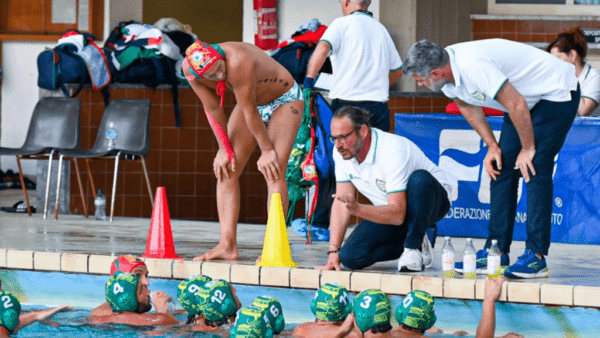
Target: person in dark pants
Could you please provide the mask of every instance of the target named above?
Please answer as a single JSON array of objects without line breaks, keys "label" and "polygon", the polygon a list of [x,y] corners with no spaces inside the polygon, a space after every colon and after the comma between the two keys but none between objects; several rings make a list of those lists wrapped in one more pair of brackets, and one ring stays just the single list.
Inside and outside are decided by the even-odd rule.
[{"label": "person in dark pants", "polygon": [[[334,112],[341,107],[349,105],[366,109],[370,114],[371,126],[386,132],[390,130],[390,113],[387,103],[389,96],[389,87],[395,84],[402,75],[402,60],[387,29],[367,11],[372,0],[340,0],[343,16],[334,20],[324,33],[310,59],[304,84],[304,89],[312,89],[319,71],[329,54],[332,65],[332,82],[328,97],[333,100],[331,105]],[[319,177],[319,185],[318,202],[312,223],[314,231],[313,240],[328,241],[328,232],[319,230],[329,228],[329,220],[332,203],[331,195],[335,192],[335,177]]]},{"label": "person in dark pants", "polygon": [[[362,269],[378,262],[399,259],[398,270],[403,272],[422,271],[425,265],[430,265],[432,258],[425,264],[420,249],[427,228],[443,218],[451,206],[450,200],[453,184],[439,168],[410,140],[369,126],[369,112],[361,108],[347,106],[335,111],[331,124],[331,135],[335,146],[334,155],[336,179],[336,188],[330,222],[331,237],[327,264],[317,268],[327,270],[340,269],[340,263],[350,269]],[[352,215],[364,219],[357,227],[342,246],[343,240]],[[356,199],[356,190],[369,199],[373,205],[358,203]]]},{"label": "person in dark pants", "polygon": [[[577,112],[580,100],[580,90],[573,65],[529,45],[501,39],[488,39],[455,44],[445,48],[425,40],[416,43],[410,47],[405,64],[405,73],[413,76],[419,85],[424,85],[435,91],[441,90],[458,105],[461,113],[481,137],[488,147],[488,152],[483,161],[485,170],[492,180],[491,185],[489,236],[484,248],[477,253],[477,270],[484,271],[487,266],[487,255],[492,239],[498,240],[498,246],[502,254],[501,265],[510,265],[508,254],[513,237],[519,180],[522,176],[527,186],[527,236],[526,249],[517,262],[505,269],[504,276],[511,278],[530,278],[549,277],[549,271],[545,260],[550,244],[551,222],[553,198],[553,181],[554,159],[562,147]],[[499,143],[495,138],[480,106],[503,110],[505,114]],[[460,272],[463,267],[460,261],[455,268]]]}]

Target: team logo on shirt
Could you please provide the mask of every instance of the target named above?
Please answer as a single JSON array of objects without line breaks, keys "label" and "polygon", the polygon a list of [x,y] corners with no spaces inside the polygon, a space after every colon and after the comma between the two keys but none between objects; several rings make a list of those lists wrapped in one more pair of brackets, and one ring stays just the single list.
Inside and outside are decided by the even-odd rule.
[{"label": "team logo on shirt", "polygon": [[376,179],[376,185],[378,188],[380,190],[385,193],[387,192],[386,189],[386,182],[378,179]]},{"label": "team logo on shirt", "polygon": [[487,98],[485,94],[479,91],[476,91],[470,94],[477,100],[482,101],[486,101],[486,97]]}]

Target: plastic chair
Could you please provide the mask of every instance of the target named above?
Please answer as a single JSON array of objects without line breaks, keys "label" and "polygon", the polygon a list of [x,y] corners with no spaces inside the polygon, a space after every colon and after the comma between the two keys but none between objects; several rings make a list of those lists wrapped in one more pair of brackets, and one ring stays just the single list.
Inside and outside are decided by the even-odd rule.
[{"label": "plastic chair", "polygon": [[[0,155],[12,155],[16,156],[20,178],[29,216],[31,216],[31,210],[23,174],[20,159],[49,159],[45,196],[44,213],[42,218],[46,219],[50,184],[50,175],[52,167],[52,161],[55,154],[67,149],[75,149],[79,147],[80,141],[80,99],[76,98],[52,97],[44,97],[37,103],[33,112],[24,144],[19,148],[6,148],[0,147]],[[75,167],[82,199],[85,217],[87,217],[87,210],[83,195],[82,185],[77,162],[74,158]],[[59,178],[62,169],[59,165]]]},{"label": "plastic chair", "polygon": [[[110,217],[109,222],[113,220],[119,161],[122,156],[130,156],[140,159],[142,165],[151,203],[153,206],[153,197],[146,165],[144,158],[148,156],[150,127],[149,119],[150,111],[150,100],[132,99],[120,99],[111,101],[105,110],[101,121],[94,146],[88,150],[69,150],[60,153],[59,167],[64,157],[79,158],[86,158],[87,169],[95,199],[96,191],[89,165],[89,159],[102,158],[115,158],[115,162],[112,191]],[[59,191],[57,191],[57,201],[59,197]]]}]

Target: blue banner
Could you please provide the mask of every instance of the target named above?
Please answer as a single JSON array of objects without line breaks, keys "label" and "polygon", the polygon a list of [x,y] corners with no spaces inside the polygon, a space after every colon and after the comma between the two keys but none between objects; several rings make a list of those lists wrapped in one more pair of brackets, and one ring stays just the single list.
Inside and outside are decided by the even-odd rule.
[{"label": "blue banner", "polygon": [[[444,219],[438,223],[438,234],[447,236],[487,238],[490,213],[490,181],[483,167],[483,159],[487,152],[487,147],[480,137],[469,125],[463,117],[443,114],[395,114],[395,133],[413,141],[435,163],[448,175],[458,182],[452,197],[452,207]],[[600,118],[577,118],[567,137],[565,144],[555,160],[554,189],[551,242],[582,244],[600,244]],[[526,186],[521,178],[519,185],[518,203],[514,233],[514,240],[526,240]],[[503,117],[487,117],[497,139],[499,138]]]}]

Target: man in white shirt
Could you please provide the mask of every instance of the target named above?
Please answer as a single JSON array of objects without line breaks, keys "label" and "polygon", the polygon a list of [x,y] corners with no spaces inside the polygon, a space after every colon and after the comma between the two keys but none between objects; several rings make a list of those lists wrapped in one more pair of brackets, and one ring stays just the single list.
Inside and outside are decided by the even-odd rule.
[{"label": "man in white shirt", "polygon": [[[377,262],[400,258],[398,265],[399,272],[423,271],[423,258],[420,249],[427,228],[443,218],[451,206],[450,199],[453,184],[444,174],[416,145],[406,138],[369,127],[369,112],[358,107],[346,106],[336,111],[331,122],[331,137],[335,146],[334,155],[336,179],[336,188],[330,221],[331,233],[327,264],[318,269],[340,270],[340,262],[346,267],[353,270],[365,268]],[[363,219],[342,246],[345,233],[353,215]],[[356,199],[356,190],[369,199],[373,205],[358,203]]]},{"label": "man in white shirt", "polygon": [[[332,82],[329,97],[332,101],[331,107],[334,112],[344,106],[351,105],[368,110],[370,114],[370,122],[372,126],[384,131],[390,131],[390,113],[387,104],[389,97],[389,89],[402,75],[402,60],[387,29],[367,10],[372,0],[341,0],[343,16],[334,20],[324,33],[310,59],[304,84],[304,88],[312,89],[319,71],[329,54],[332,66]],[[334,190],[335,177],[319,177],[319,204],[316,208],[313,226],[327,228],[332,201],[330,197]]]},{"label": "man in white shirt", "polygon": [[[499,248],[503,256],[501,265],[509,265],[508,255],[512,241],[517,201],[518,184],[521,174],[527,185],[527,240],[525,253],[519,257],[518,261],[503,272],[508,278],[529,278],[548,277],[549,273],[545,258],[549,250],[553,196],[553,180],[554,158],[562,147],[576,114],[580,98],[580,93],[574,66],[532,46],[503,39],[489,39],[456,44],[445,48],[425,40],[415,43],[409,50],[405,65],[405,73],[413,76],[419,85],[424,85],[435,91],[442,90],[444,94],[455,101],[464,117],[479,134],[488,147],[488,152],[483,162],[485,170],[492,180],[490,209],[489,236],[485,248],[477,253],[478,271],[484,271],[487,264],[487,252],[493,239],[497,239]],[[480,106],[498,109],[505,112],[503,125],[499,142],[495,138]],[[457,271],[462,270],[462,263],[457,263]]]}]

